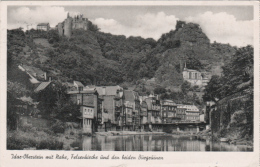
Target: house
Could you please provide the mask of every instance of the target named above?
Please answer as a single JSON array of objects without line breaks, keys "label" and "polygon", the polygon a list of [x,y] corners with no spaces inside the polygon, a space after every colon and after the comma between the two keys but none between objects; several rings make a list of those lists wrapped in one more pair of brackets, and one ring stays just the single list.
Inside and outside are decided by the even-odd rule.
[{"label": "house", "polygon": [[176,108],[177,108],[177,104],[175,103],[171,100],[163,100],[161,101],[162,115],[162,122],[165,123],[172,123],[176,120],[179,120],[179,117],[177,117]]},{"label": "house", "polygon": [[82,87],[84,86],[81,82],[77,81],[74,81],[72,85],[72,83],[67,83],[65,84],[69,87],[67,92],[70,96],[70,100],[80,106],[80,110],[83,116],[79,119],[82,119],[83,131],[83,133],[91,133],[97,131],[98,131],[98,126],[101,124],[102,120],[102,100],[99,99],[98,91],[94,88]]},{"label": "house", "polygon": [[125,110],[125,116],[126,120],[125,125],[128,126],[128,129],[133,130],[139,129],[140,125],[140,102],[138,93],[131,90],[124,90],[123,93],[124,102]]},{"label": "house", "polygon": [[180,121],[181,122],[185,122],[186,120],[186,108],[181,108],[177,106],[176,111],[176,116],[178,120],[176,120],[176,122]]},{"label": "house", "polygon": [[142,101],[140,105],[140,117],[141,131],[146,130],[144,131],[148,131],[149,130],[148,123],[148,114],[147,110],[148,112],[148,107],[146,101]]},{"label": "house", "polygon": [[147,105],[147,113],[149,126],[150,130],[161,131],[162,131],[162,127],[161,112],[161,105],[159,99],[155,97],[152,96],[146,99],[145,100],[145,101]]},{"label": "house", "polygon": [[30,82],[33,84],[38,84],[42,81],[46,81],[47,79],[47,73],[35,67],[24,65],[19,65],[18,68],[22,71],[27,73],[30,77]]},{"label": "house", "polygon": [[38,24],[37,25],[37,30],[44,31],[49,31],[50,27],[49,23],[40,23]]},{"label": "house", "polygon": [[46,81],[48,82],[42,82],[38,85],[34,91],[36,93],[37,93],[44,90],[51,85],[51,81]]},{"label": "house", "polygon": [[183,78],[184,80],[189,82],[193,86],[205,87],[208,83],[209,82],[211,77],[209,72],[204,71],[202,72],[195,70],[186,68],[186,64],[185,62],[185,66],[182,73],[183,73]]},{"label": "house", "polygon": [[[185,105],[181,104],[176,107],[180,109],[178,111],[182,111],[180,110],[181,107],[183,111],[184,109],[186,110],[185,114],[185,118],[184,120],[187,122],[198,122],[200,119],[200,112],[197,106],[193,105]],[[181,116],[184,115],[184,114],[179,113],[179,117],[183,117]]]},{"label": "house", "polygon": [[119,86],[95,86],[94,88],[96,89],[99,95],[99,96],[103,101],[102,123],[102,129],[107,130],[114,130],[119,129],[122,127],[123,123],[123,119],[122,115],[123,111],[123,88]]}]

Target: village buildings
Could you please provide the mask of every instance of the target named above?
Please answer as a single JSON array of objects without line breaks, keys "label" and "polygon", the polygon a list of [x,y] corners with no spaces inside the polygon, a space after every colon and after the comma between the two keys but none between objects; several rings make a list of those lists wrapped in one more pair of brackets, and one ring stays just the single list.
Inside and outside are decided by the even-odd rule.
[{"label": "village buildings", "polygon": [[125,90],[119,86],[88,86],[84,87],[80,82],[74,81],[73,85],[75,90],[72,90],[68,92],[71,96],[71,98],[81,106],[81,110],[83,122],[82,121],[84,132],[89,133],[97,131],[163,131],[164,126],[181,123],[199,123],[202,118],[201,117],[199,110],[195,105],[177,104],[171,100],[160,100],[158,96],[151,95],[143,98],[139,96],[137,92],[130,90]]},{"label": "village buildings", "polygon": [[[157,96],[152,95],[148,96],[139,96],[137,92],[130,90],[125,90],[119,86],[85,86],[79,81],[75,81],[71,82],[62,83],[67,87],[67,93],[69,96],[71,101],[79,106],[82,115],[78,118],[81,120],[81,125],[84,133],[90,133],[104,131],[116,131],[120,130],[133,131],[162,131],[166,126],[181,123],[198,123],[205,120],[201,114],[199,109],[195,105],[177,104],[173,101],[168,99],[161,99]],[[20,64],[19,68],[30,76],[31,83],[35,86],[34,92],[37,93],[46,90],[55,84],[45,72],[36,70]]]},{"label": "village buildings", "polygon": [[37,24],[37,30],[44,31],[49,31],[50,30],[50,26],[49,23],[41,23]]}]

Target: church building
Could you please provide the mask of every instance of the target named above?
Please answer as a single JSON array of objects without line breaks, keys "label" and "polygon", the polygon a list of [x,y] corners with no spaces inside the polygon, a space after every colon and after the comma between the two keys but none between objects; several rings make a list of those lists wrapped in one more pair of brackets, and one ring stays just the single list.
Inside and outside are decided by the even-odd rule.
[{"label": "church building", "polygon": [[209,82],[211,77],[210,78],[210,73],[208,72],[202,72],[195,70],[186,68],[186,64],[185,62],[185,66],[182,73],[183,73],[183,79],[186,81],[190,82],[192,86],[198,85],[196,86],[202,87],[206,86],[208,82]]}]

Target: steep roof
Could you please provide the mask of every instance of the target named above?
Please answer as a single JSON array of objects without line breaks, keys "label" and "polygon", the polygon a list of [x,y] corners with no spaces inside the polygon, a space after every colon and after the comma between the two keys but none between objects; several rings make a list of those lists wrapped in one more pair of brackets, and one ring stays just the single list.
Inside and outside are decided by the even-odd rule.
[{"label": "steep roof", "polygon": [[[177,105],[173,100],[165,99],[166,100],[162,100],[162,104],[165,105],[171,105],[176,106]],[[172,104],[167,104],[167,103],[171,103]]]},{"label": "steep roof", "polygon": [[150,98],[146,98],[144,101],[146,102],[148,110],[151,110],[152,108],[152,99]]},{"label": "steep roof", "polygon": [[45,89],[51,82],[43,82],[33,91],[38,92]]},{"label": "steep roof", "polygon": [[79,90],[72,90],[68,91],[68,94],[79,94],[77,93],[86,94],[92,94],[97,93],[97,90],[94,88],[84,88],[83,90],[79,92]]},{"label": "steep roof", "polygon": [[37,24],[37,26],[48,26],[50,24],[48,23],[41,23]]},{"label": "steep roof", "polygon": [[74,81],[74,85],[78,86],[79,87],[84,87],[84,85],[79,81]]},{"label": "steep roof", "polygon": [[189,69],[185,68],[187,69],[183,71],[194,72],[199,72],[199,71],[191,69]]}]

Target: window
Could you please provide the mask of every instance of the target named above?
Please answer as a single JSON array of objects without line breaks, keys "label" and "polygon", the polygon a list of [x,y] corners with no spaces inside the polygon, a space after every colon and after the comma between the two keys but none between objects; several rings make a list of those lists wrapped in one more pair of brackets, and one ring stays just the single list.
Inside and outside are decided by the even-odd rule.
[{"label": "window", "polygon": [[78,87],[79,91],[83,91],[83,87]]},{"label": "window", "polygon": [[190,73],[189,71],[189,79],[191,79],[192,75],[191,71]]}]

